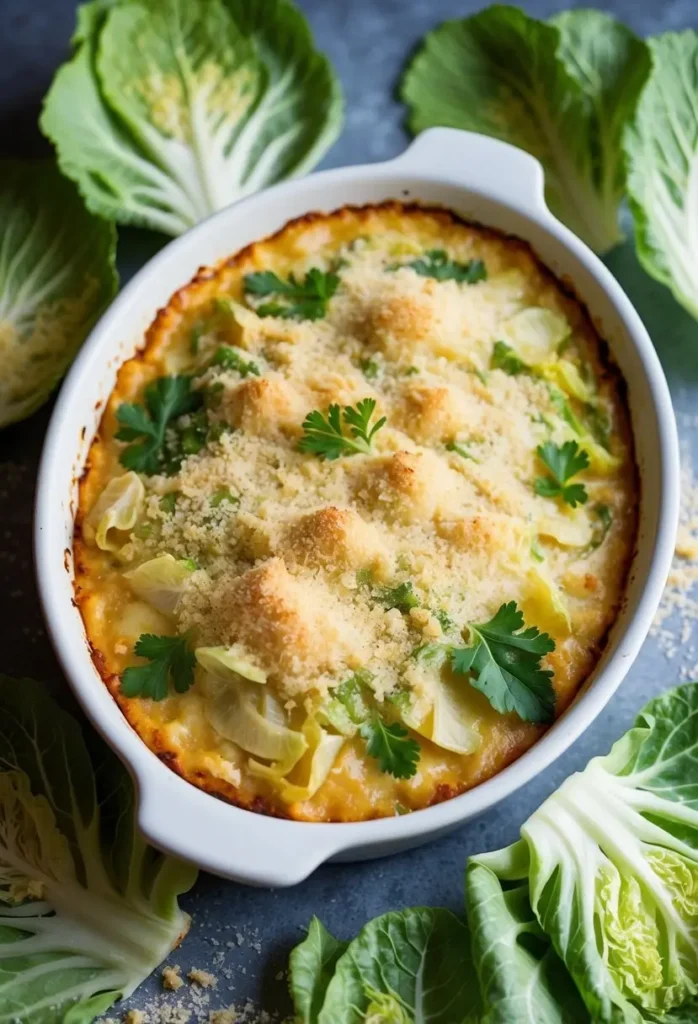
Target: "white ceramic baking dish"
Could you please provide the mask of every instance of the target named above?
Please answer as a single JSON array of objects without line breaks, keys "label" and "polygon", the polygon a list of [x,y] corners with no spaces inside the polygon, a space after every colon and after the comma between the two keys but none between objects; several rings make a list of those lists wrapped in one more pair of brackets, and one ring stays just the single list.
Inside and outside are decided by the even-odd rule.
[{"label": "white ceramic baking dish", "polygon": [[[395,852],[437,837],[490,808],[550,765],[599,714],[626,674],[647,635],[671,563],[678,515],[679,469],[676,428],[666,380],[648,334],[625,294],[598,258],[548,211],[543,198],[543,174],[540,165],[526,153],[484,136],[436,128],[421,135],[400,158],[384,163],[329,171],[282,184],[221,211],[163,249],[127,285],[93,331],[63,385],[48,432],[40,470],[36,511],[36,562],[40,592],[50,633],[66,674],[87,715],[127,765],[137,781],[139,826],[155,845],[221,875],[251,884],[282,886],[298,883],[326,859],[359,859]],[[443,205],[470,219],[525,239],[554,274],[569,282],[587,305],[601,335],[607,339],[627,383],[641,481],[639,537],[624,607],[599,665],[570,709],[531,750],[497,776],[461,796],[411,815],[358,823],[324,824],[280,820],[233,807],[186,782],[163,764],[130,727],[93,667],[79,611],[72,601],[72,541],[77,482],[118,368],[142,343],[144,332],[159,308],[204,265],[211,264],[280,229],[289,220],[311,211],[331,211],[346,204],[376,203],[391,198]]]}]

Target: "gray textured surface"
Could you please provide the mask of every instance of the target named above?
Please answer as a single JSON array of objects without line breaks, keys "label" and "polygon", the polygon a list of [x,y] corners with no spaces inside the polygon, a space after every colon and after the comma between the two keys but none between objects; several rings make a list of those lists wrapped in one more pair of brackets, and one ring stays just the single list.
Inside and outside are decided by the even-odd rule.
[{"label": "gray textured surface", "polygon": [[[678,680],[679,661],[667,662],[650,639],[623,686],[594,726],[546,773],[497,808],[447,839],[393,859],[358,865],[325,866],[299,888],[283,891],[251,890],[204,876],[185,903],[194,916],[192,933],[174,959],[185,968],[210,966],[220,982],[206,1010],[252,999],[267,1010],[288,1011],[282,972],[289,949],[299,938],[312,912],[343,937],[353,934],[367,918],[387,910],[423,902],[461,909],[463,868],[468,854],[510,843],[526,816],[571,772],[582,767],[591,756],[607,749],[649,697]],[[300,0],[320,43],[336,65],[346,92],[347,116],[344,134],[323,164],[330,166],[387,158],[399,152],[406,144],[402,107],[394,98],[396,81],[404,61],[426,31],[444,19],[469,13],[482,5],[461,0]],[[44,632],[31,576],[30,523],[35,470],[49,411],[45,409],[26,423],[0,434],[0,621],[4,624],[3,669],[12,674],[32,675],[64,688]],[[73,23],[74,0],[0,0],[0,155],[13,156],[44,152],[36,126],[38,106],[56,65],[64,58]],[[651,333],[670,380],[683,441],[690,447],[698,383],[698,325],[676,307],[669,294],[640,272],[629,244],[614,252],[608,263],[636,304]],[[597,5],[618,15],[643,34],[698,24],[698,10],[690,0],[659,4],[644,0],[620,0]],[[157,248],[161,241],[142,232],[122,232],[119,261],[125,279]],[[544,17],[569,4],[530,2],[522,5],[531,13]],[[139,1006],[160,988],[153,979],[129,1005]],[[232,835],[229,842],[245,843],[244,834]]]}]

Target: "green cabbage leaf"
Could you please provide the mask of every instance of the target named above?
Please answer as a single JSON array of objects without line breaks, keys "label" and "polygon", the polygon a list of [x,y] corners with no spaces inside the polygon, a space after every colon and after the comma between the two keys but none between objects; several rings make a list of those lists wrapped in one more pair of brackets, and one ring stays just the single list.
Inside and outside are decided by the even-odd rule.
[{"label": "green cabbage leaf", "polygon": [[402,97],[410,108],[409,125],[415,133],[437,125],[477,131],[516,145],[539,159],[545,170],[547,199],[551,210],[594,249],[604,253],[622,239],[618,223],[619,206],[624,193],[625,177],[621,144],[624,125],[633,112],[650,66],[646,48],[628,29],[604,13],[590,10],[569,11],[547,23],[531,18],[518,8],[496,5],[470,17],[445,23],[430,33],[407,70],[402,83]]},{"label": "green cabbage leaf", "polygon": [[[502,852],[470,858],[466,876],[466,898],[472,941],[472,950],[485,1008],[479,1024],[581,1024],[588,1021],[588,1015],[571,978],[536,919],[531,909],[527,882],[528,852],[523,843]],[[512,882],[512,876],[518,876],[523,880]]]},{"label": "green cabbage leaf", "polygon": [[186,559],[175,559],[172,555],[165,553],[143,563],[134,569],[123,574],[135,594],[165,614],[174,614],[181,596],[185,590],[195,566]]},{"label": "green cabbage leaf", "polygon": [[207,0],[204,4],[181,0],[95,0],[80,10],[73,58],[58,71],[45,101],[41,129],[55,144],[61,169],[76,182],[91,210],[121,223],[137,223],[177,236],[208,215],[246,195],[282,179],[299,175],[313,167],[334,141],[341,127],[342,102],[339,84],[326,58],[315,49],[307,23],[290,0]]},{"label": "green cabbage leaf", "polygon": [[571,777],[527,821],[520,832],[531,861],[528,872],[531,903],[538,920],[573,977],[594,1020],[602,1024],[635,1024],[691,1002],[698,990],[698,686],[689,684],[671,691],[651,702],[607,756],[593,759],[584,771]]},{"label": "green cabbage leaf", "polygon": [[0,676],[0,1020],[25,1024],[88,1024],[119,998],[128,996],[162,961],[187,932],[190,920],[178,907],[177,896],[192,887],[196,870],[149,847],[138,833],[135,822],[133,785],[126,771],[106,747],[91,736],[89,750],[77,721],[57,706],[39,683]]},{"label": "green cabbage leaf", "polygon": [[652,62],[652,71],[637,108],[636,114],[625,135],[625,149],[628,165],[628,194],[634,221],[637,252],[644,269],[652,276],[670,288],[674,296],[695,318],[698,314],[698,31],[688,30],[680,33],[668,33],[649,40]]},{"label": "green cabbage leaf", "polygon": [[291,955],[290,985],[297,1015],[302,1024],[410,1024],[414,1021],[428,1021],[433,1024],[476,1024],[479,1020],[479,999],[475,974],[470,965],[467,926],[450,911],[437,908],[412,908],[399,912],[390,912],[369,922],[345,950],[319,924],[311,923],[308,938]]},{"label": "green cabbage leaf", "polygon": [[346,950],[349,944],[334,938],[317,917],[313,917],[310,922],[306,938],[291,952],[289,963],[291,986],[295,1013],[299,1024],[317,1024],[318,1018],[328,986],[331,980],[338,960]]},{"label": "green cabbage leaf", "polygon": [[60,175],[53,161],[13,161],[0,161],[0,398],[0,427],[25,418],[43,404],[66,370],[89,331],[115,294],[119,283],[115,268],[116,233],[114,227],[87,211],[74,185]]}]

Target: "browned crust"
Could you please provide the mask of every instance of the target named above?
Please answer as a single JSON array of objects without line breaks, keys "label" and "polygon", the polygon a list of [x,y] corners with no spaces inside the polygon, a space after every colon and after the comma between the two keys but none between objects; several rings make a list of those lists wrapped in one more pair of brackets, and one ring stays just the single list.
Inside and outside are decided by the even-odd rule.
[{"label": "browned crust", "polygon": [[[232,256],[221,260],[214,266],[200,268],[191,281],[175,292],[166,307],[160,309],[145,334],[144,344],[120,369],[115,392],[125,365],[135,361],[143,362],[156,352],[159,340],[205,290],[227,270],[245,264],[255,265],[258,247],[272,243],[294,228],[303,228],[319,222],[355,220],[360,223],[379,211],[405,215],[413,213],[427,214],[445,225],[461,225],[477,231],[486,238],[502,240],[528,254],[545,277],[578,306],[597,340],[598,354],[604,374],[627,409],[627,384],[611,355],[608,343],[602,338],[603,325],[595,325],[586,305],[578,296],[573,282],[566,278],[560,279],[539,259],[531,245],[516,236],[501,232],[462,217],[443,207],[390,200],[382,203],[360,206],[347,205],[328,213],[320,211],[311,212],[288,222],[276,232],[247,246]],[[95,667],[132,728],[161,761],[188,782],[233,805],[255,812],[281,818],[292,817],[271,800],[259,795],[249,801],[234,785],[207,772],[187,769],[177,751],[167,748],[158,729],[133,712],[132,702],[119,693],[120,678],[107,670],[103,654],[85,637]],[[87,574],[82,554],[86,547],[82,534],[86,482],[93,464],[93,455],[102,441],[102,431],[111,406],[110,398],[90,448],[79,483],[79,499],[74,532],[75,602],[81,610],[85,599],[79,580]],[[595,666],[603,653],[614,625],[627,598],[626,592],[630,568],[636,553],[636,541],[619,571],[623,579],[624,594],[603,637],[596,646]],[[459,795],[483,781],[479,780],[471,785],[454,786],[440,783],[429,802],[430,807]],[[638,508],[640,504],[640,479],[635,456],[633,430],[628,437]],[[526,742],[516,745],[500,763],[499,772],[518,759],[531,745]],[[589,680],[587,676],[570,703],[585,690]],[[547,731],[541,727],[538,739]]]}]

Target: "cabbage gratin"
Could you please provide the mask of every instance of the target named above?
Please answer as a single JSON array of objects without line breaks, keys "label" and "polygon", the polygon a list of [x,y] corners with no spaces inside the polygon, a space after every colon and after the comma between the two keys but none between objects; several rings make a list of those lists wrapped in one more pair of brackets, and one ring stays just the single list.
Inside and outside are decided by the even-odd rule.
[{"label": "cabbage gratin", "polygon": [[192,783],[246,808],[306,820],[345,821],[405,813],[458,794],[496,773],[527,749],[567,706],[594,668],[620,606],[635,540],[638,487],[622,382],[583,308],[520,241],[460,220],[448,212],[390,203],[304,217],[197,277],[174,296],[149,329],[144,349],[121,367],[81,483],[75,542],[76,593],[96,665],[130,723],[154,752]]}]

